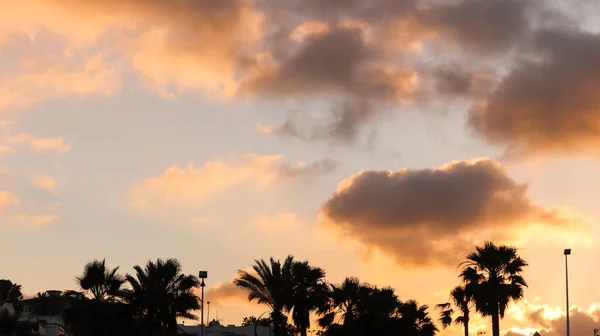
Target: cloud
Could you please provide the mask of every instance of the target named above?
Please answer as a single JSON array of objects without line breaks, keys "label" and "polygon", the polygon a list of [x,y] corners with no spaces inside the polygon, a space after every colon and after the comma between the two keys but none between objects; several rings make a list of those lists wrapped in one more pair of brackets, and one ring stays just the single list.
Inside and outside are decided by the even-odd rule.
[{"label": "cloud", "polygon": [[482,103],[472,108],[469,114],[469,122],[476,132],[492,144],[505,145],[509,154],[516,156],[550,153],[569,153],[585,151],[597,153],[600,148],[600,98],[596,93],[600,88],[600,35],[574,30],[546,30],[538,33],[530,44],[534,56],[519,63],[501,82],[495,91]]},{"label": "cloud", "polygon": [[247,296],[247,292],[243,289],[234,285],[232,281],[219,283],[213,286],[207,291],[206,296],[206,300],[210,300],[211,304],[222,305],[223,303],[234,302],[245,303],[248,301]]},{"label": "cloud", "polygon": [[1,212],[6,208],[9,206],[14,205],[18,205],[22,202],[21,201],[12,191],[6,190],[0,190],[0,212]]},{"label": "cloud", "polygon": [[294,164],[287,162],[282,155],[266,155],[248,154],[241,157],[232,156],[228,158],[211,161],[200,167],[190,164],[186,167],[173,166],[169,168],[159,176],[148,179],[133,186],[129,195],[132,202],[136,207],[143,208],[158,204],[173,205],[198,205],[203,203],[209,198],[241,184],[249,184],[262,188],[280,179],[309,178],[330,172],[336,166],[331,160],[323,160],[308,164],[300,162]]},{"label": "cloud", "polygon": [[464,0],[456,2],[448,2],[433,6],[423,7],[412,16],[408,17],[411,23],[416,26],[414,30],[418,32],[424,37],[440,38],[442,43],[450,42],[476,52],[486,52],[495,54],[504,53],[523,39],[532,29],[532,18],[535,2],[527,0]]},{"label": "cloud", "polygon": [[[251,305],[255,305],[257,302],[248,302],[248,292],[244,289],[234,285],[234,280],[238,278],[237,272],[231,279],[230,281],[221,282],[214,285],[207,290],[205,297],[206,301],[210,301],[211,305],[220,306],[235,304]],[[251,266],[243,270],[250,273],[254,272]]]},{"label": "cloud", "polygon": [[[322,99],[329,104],[329,113],[322,116],[320,124],[310,126],[305,132],[296,120],[291,118],[281,125],[261,128],[261,133],[297,136],[306,139],[330,139],[352,143],[364,128],[392,111],[398,111],[400,107],[439,98],[439,94],[472,98],[486,94],[492,89],[493,79],[468,69],[460,72],[442,68],[432,73],[419,71],[423,64],[443,62],[457,55],[476,64],[482,56],[492,60],[504,57],[531,34],[546,8],[536,2],[527,0],[467,0],[435,3],[419,7],[417,1],[320,1],[306,0],[277,9],[277,14],[285,18],[275,22],[280,32],[271,43],[271,48],[260,55],[241,81],[240,91],[267,99],[284,99],[293,97]],[[426,47],[435,60],[431,60],[422,50]],[[433,79],[433,85],[426,85],[429,79]]]},{"label": "cloud", "polygon": [[[368,37],[368,28],[362,25],[342,22],[334,26],[313,24],[311,29],[300,26],[291,33],[289,52],[277,56],[267,53],[258,58],[255,67],[249,71],[240,84],[241,92],[271,99],[280,99],[288,97],[321,97],[333,99],[333,107],[330,112],[330,121],[313,132],[309,137],[314,138],[330,138],[351,141],[356,138],[362,126],[371,122],[380,114],[384,106],[410,103],[418,84],[418,75],[411,69],[392,63],[385,64],[377,61],[384,56],[384,51],[380,50],[376,42]],[[287,127],[277,127],[278,131],[297,129],[291,120],[286,123]],[[271,130],[263,128],[263,132]]]},{"label": "cloud", "polygon": [[[506,330],[506,335],[524,335],[531,336],[536,331],[545,336],[560,336],[566,334],[566,313],[561,308],[535,302],[533,303],[526,300],[509,307],[508,315],[516,317],[517,321],[514,326]],[[597,305],[593,304],[587,310],[573,305],[570,310],[570,323],[572,335],[585,335],[591,333],[600,323],[600,310],[597,309]]]},{"label": "cloud", "polygon": [[[281,125],[261,128],[261,132],[296,136],[307,139],[353,142],[363,130],[385,116],[424,99],[416,100],[415,95],[420,94],[429,74],[418,71],[421,64],[444,62],[453,56],[479,63],[505,56],[540,27],[545,7],[532,0],[472,0],[433,2],[423,6],[417,0],[308,0],[276,3],[262,0],[182,0],[178,1],[116,0],[71,1],[65,0],[22,0],[17,3],[7,0],[0,0],[6,9],[0,13],[0,32],[1,48],[15,54],[32,54],[8,65],[11,70],[0,82],[0,109],[29,107],[42,101],[70,97],[106,97],[121,89],[123,80],[131,70],[137,75],[138,84],[168,97],[187,91],[200,92],[209,98],[224,98],[303,101],[307,96],[327,106],[327,111],[305,130],[292,117]],[[436,73],[431,93],[477,97],[489,90],[480,88],[490,83],[472,68],[461,71],[441,71]],[[504,107],[498,99],[488,99],[489,112],[472,112],[472,123],[478,132],[493,142],[505,142],[500,131],[474,115],[488,115]],[[448,53],[447,45],[455,46]],[[504,65],[494,63],[493,69]]]},{"label": "cloud", "polygon": [[[81,2],[62,0],[25,0],[15,4],[7,0],[1,0],[0,5],[8,10],[0,12],[0,32],[10,36],[18,34],[34,37],[43,33],[49,34],[65,44],[68,52],[86,50],[93,46],[103,45],[103,50],[110,50],[113,57],[126,60],[144,81],[144,85],[163,91],[172,85],[179,91],[190,90],[204,90],[209,92],[224,91],[234,82],[239,67],[243,64],[262,34],[262,14],[255,9],[250,0],[225,0],[221,1],[205,0],[161,1],[137,0],[96,0]],[[71,85],[67,82],[59,86]]]},{"label": "cloud", "polygon": [[44,152],[48,151],[53,150],[64,153],[69,152],[71,144],[66,142],[62,137],[42,137],[32,134],[27,134],[23,133],[14,136],[10,136],[6,139],[9,144],[20,145],[25,145],[34,149],[38,152]]},{"label": "cloud", "polygon": [[11,224],[9,225],[15,225],[27,229],[38,229],[52,222],[60,219],[59,215],[51,214],[45,214],[41,215],[37,214],[34,215],[25,213],[18,213],[12,218],[7,221]]},{"label": "cloud", "polygon": [[1,144],[0,145],[0,155],[1,155],[5,153],[9,153],[8,152],[12,151],[12,148],[8,146]]},{"label": "cloud", "polygon": [[331,0],[327,1],[313,0],[298,1],[296,7],[292,7],[292,11],[324,20],[337,20],[350,17],[350,18],[359,19],[371,23],[393,19],[406,14],[415,9],[418,2],[415,0],[374,0],[366,2],[361,0]]},{"label": "cloud", "polygon": [[0,83],[0,110],[14,109],[18,110],[28,108],[40,102],[68,97],[75,98],[94,96],[104,97],[108,96],[118,89],[120,85],[120,75],[117,69],[100,55],[64,55],[48,54],[29,57],[20,57],[17,63],[2,68],[4,75]]},{"label": "cloud", "polygon": [[294,213],[285,212],[287,213],[280,213],[273,217],[265,216],[260,216],[251,221],[251,226],[265,231],[286,230],[293,230],[298,229],[303,227],[303,223],[301,219]]},{"label": "cloud", "polygon": [[420,267],[434,265],[456,265],[472,248],[474,244],[486,239],[509,241],[527,233],[527,229],[537,229],[541,226],[548,232],[555,230],[571,234],[584,229],[581,219],[562,209],[540,206],[527,197],[527,185],[518,183],[509,177],[504,166],[498,162],[486,158],[467,161],[456,161],[438,168],[426,169],[403,169],[396,171],[363,171],[340,182],[338,189],[322,207],[321,218],[324,224],[364,243],[369,247],[378,249],[394,257],[398,263],[408,266]]},{"label": "cloud", "polygon": [[38,173],[33,176],[29,179],[30,184],[43,190],[45,190],[50,193],[54,195],[58,194],[57,193],[56,188],[56,182],[54,178],[46,174],[40,173]]},{"label": "cloud", "polygon": [[438,99],[444,97],[483,98],[495,87],[495,79],[493,74],[482,72],[477,72],[465,69],[465,67],[454,64],[446,64],[435,67],[425,75],[432,81],[433,86],[429,92],[428,99],[436,98]]}]

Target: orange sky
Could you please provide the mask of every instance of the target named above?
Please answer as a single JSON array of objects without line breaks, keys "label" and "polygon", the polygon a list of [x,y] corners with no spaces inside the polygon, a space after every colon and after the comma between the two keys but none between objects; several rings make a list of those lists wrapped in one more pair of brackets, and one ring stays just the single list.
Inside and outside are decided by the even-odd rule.
[{"label": "orange sky", "polygon": [[[415,299],[431,306],[446,301],[449,290],[457,284],[456,266],[473,247],[487,239],[516,246],[530,265],[524,274],[530,285],[522,302],[513,305],[500,325],[505,335],[531,335],[536,329],[555,336],[564,333],[564,248],[570,248],[572,336],[588,334],[600,324],[600,291],[596,288],[600,183],[597,155],[600,143],[600,11],[593,0],[305,0],[285,2],[265,0],[89,0],[0,0],[0,238],[0,276],[20,283],[28,295],[47,289],[71,288],[86,262],[100,257],[125,272],[149,259],[177,257],[189,273],[207,269],[211,315],[234,325],[249,314],[260,314],[267,309],[250,302],[230,282],[237,270],[251,266],[255,258],[295,256],[324,268],[332,282],[351,275],[380,286],[393,285],[401,299]],[[490,329],[488,320],[474,319],[471,333]],[[441,331],[442,335],[461,335],[459,327]]]}]

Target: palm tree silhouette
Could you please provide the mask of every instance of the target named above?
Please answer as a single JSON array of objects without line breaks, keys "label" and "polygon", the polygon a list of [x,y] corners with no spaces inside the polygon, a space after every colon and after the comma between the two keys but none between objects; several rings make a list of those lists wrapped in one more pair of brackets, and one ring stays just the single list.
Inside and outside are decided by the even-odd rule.
[{"label": "palm tree silhouette", "polygon": [[274,336],[283,336],[284,329],[286,325],[286,318],[284,312],[290,301],[293,291],[293,279],[292,270],[294,263],[294,259],[290,254],[283,263],[270,257],[270,263],[267,263],[264,259],[256,260],[252,268],[252,273],[242,270],[238,271],[238,277],[234,281],[235,285],[248,290],[248,301],[256,300],[260,304],[265,304],[271,311],[271,319],[274,325]]},{"label": "palm tree silhouette", "polygon": [[[469,336],[469,328],[470,312],[474,304],[473,299],[469,294],[468,296],[464,286],[456,286],[450,293],[450,302],[439,304],[437,306],[441,311],[439,320],[443,328],[445,328],[452,324],[452,322],[463,326],[465,336]],[[455,318],[452,317],[457,310],[461,315]],[[456,308],[456,311],[453,309]]]},{"label": "palm tree silhouette", "polygon": [[323,336],[336,336],[381,335],[400,334],[410,336],[433,336],[437,330],[427,312],[429,306],[419,306],[416,301],[401,302],[396,295],[393,288],[389,287],[380,288],[367,284],[361,284],[357,278],[347,278],[341,285],[331,285],[330,297],[326,308],[319,311],[322,316],[318,321],[320,326],[324,328]]},{"label": "palm tree silhouette", "polygon": [[296,327],[299,329],[301,336],[307,336],[307,331],[310,327],[310,313],[325,305],[328,297],[328,286],[325,280],[325,271],[320,268],[311,266],[306,262],[295,262],[292,267],[292,275],[293,289],[287,309],[292,311],[292,319]]},{"label": "palm tree silhouette", "polygon": [[352,326],[358,318],[358,305],[361,292],[365,292],[366,288],[360,284],[359,279],[354,277],[348,277],[339,285],[330,285],[329,299],[326,305],[319,310],[319,314],[323,316],[318,319],[318,324],[324,328],[330,328],[334,325],[343,325]]},{"label": "palm tree silhouette", "polygon": [[143,325],[148,335],[164,332],[176,332],[178,328],[177,323],[177,318],[198,319],[192,312],[200,309],[200,299],[193,293],[200,288],[200,280],[194,275],[186,275],[182,273],[182,267],[177,259],[158,259],[154,262],[149,260],[144,269],[138,265],[134,267],[135,275],[126,274],[126,281],[132,287],[124,291],[124,296],[127,301],[137,313],[136,315],[144,317]]},{"label": "palm tree silhouette", "polygon": [[[80,294],[99,302],[111,302],[121,296],[122,292],[122,287],[126,280],[118,273],[119,266],[111,270],[107,267],[104,258],[102,261],[95,260],[85,265],[82,276],[76,278],[79,287],[84,291]],[[77,296],[77,292],[69,291],[68,294],[72,296]]]},{"label": "palm tree silhouette", "polygon": [[400,317],[399,322],[399,333],[406,336],[434,336],[437,331],[438,331],[428,314],[428,305],[419,305],[415,300],[409,300],[409,301],[402,303],[397,310],[397,315]]},{"label": "palm tree silhouette", "polygon": [[517,249],[511,246],[497,246],[488,241],[482,247],[476,247],[476,251],[468,255],[466,259],[460,266],[462,270],[460,275],[465,285],[465,292],[474,299],[476,311],[483,316],[490,316],[492,320],[492,335],[500,336],[500,319],[504,317],[505,312],[511,301],[517,301],[523,298],[524,290],[527,285],[522,275],[523,269],[529,264],[517,254]]},{"label": "palm tree silhouette", "polygon": [[62,316],[65,323],[70,332],[75,335],[105,336],[120,335],[126,331],[126,326],[132,328],[133,319],[127,317],[132,314],[121,301],[121,297],[124,293],[122,288],[125,282],[124,278],[118,273],[118,267],[111,269],[106,266],[105,260],[95,260],[85,265],[82,275],[75,279],[81,291],[68,290],[60,297],[48,297],[47,293],[38,295],[36,299],[40,305],[39,310],[53,310],[61,308],[61,300],[66,307],[62,311]]},{"label": "palm tree silhouette", "polygon": [[21,290],[21,285],[14,283],[10,280],[6,279],[0,279],[0,305],[3,305],[5,303],[11,303],[14,305],[18,305],[19,301],[22,300],[23,296]]}]

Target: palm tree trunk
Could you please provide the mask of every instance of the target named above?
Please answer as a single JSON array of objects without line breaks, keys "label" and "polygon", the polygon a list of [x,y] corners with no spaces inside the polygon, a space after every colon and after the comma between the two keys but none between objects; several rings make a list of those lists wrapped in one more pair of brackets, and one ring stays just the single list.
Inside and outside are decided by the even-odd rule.
[{"label": "palm tree trunk", "polygon": [[302,317],[302,322],[300,326],[300,332],[301,336],[307,336],[307,331],[309,327],[310,323],[310,312],[308,311],[304,311]]},{"label": "palm tree trunk", "polygon": [[464,322],[464,336],[469,336],[469,320],[467,317]]},{"label": "palm tree trunk", "polygon": [[492,335],[495,336],[500,336],[500,328],[499,324],[500,320],[499,313],[498,304],[496,303],[492,313]]},{"label": "palm tree trunk", "polygon": [[283,324],[284,318],[283,320],[283,315],[280,310],[277,309],[272,312],[272,320],[274,327],[274,331],[273,335],[276,336],[282,336]]}]

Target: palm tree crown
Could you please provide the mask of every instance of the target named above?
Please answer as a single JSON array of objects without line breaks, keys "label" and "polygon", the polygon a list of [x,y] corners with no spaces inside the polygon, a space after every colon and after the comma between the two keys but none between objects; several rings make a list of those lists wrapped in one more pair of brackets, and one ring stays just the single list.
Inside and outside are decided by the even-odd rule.
[{"label": "palm tree crown", "polygon": [[[473,307],[473,298],[469,295],[467,293],[464,286],[456,286],[450,293],[450,302],[436,305],[441,311],[439,320],[443,327],[444,328],[448,327],[452,322],[463,326],[465,336],[468,336],[469,330],[468,326],[470,318],[470,312]],[[453,318],[454,312],[459,312],[460,316]]]},{"label": "palm tree crown", "polygon": [[177,330],[177,318],[197,319],[198,317],[191,312],[200,309],[200,300],[194,292],[200,287],[200,280],[195,275],[186,275],[182,273],[182,267],[177,259],[158,260],[154,261],[148,261],[145,268],[134,266],[135,275],[126,275],[126,280],[132,288],[125,291],[125,298],[137,311],[139,315],[144,315],[146,329],[148,333]]},{"label": "palm tree crown", "polygon": [[274,324],[274,336],[281,336],[285,323],[285,319],[284,310],[288,307],[293,291],[293,279],[292,270],[294,263],[294,258],[290,255],[282,263],[278,260],[271,258],[269,263],[262,259],[256,260],[252,268],[252,273],[244,270],[238,271],[238,277],[234,281],[235,285],[248,290],[248,301],[256,300],[260,304],[265,304],[271,311],[271,317]]},{"label": "palm tree crown", "polygon": [[117,273],[119,268],[119,267],[114,268],[111,270],[106,265],[105,260],[95,260],[85,265],[82,276],[76,278],[79,285],[84,291],[84,294],[86,294],[96,301],[111,301],[117,298],[121,293],[121,288],[125,281],[123,277]]},{"label": "palm tree crown", "polygon": [[492,326],[493,336],[499,336],[500,331],[499,324],[500,319],[504,317],[505,312],[511,301],[517,301],[523,298],[524,290],[527,284],[521,274],[528,264],[518,255],[516,248],[509,246],[497,246],[490,242],[486,242],[482,247],[476,247],[476,251],[468,255],[466,260],[461,265],[461,277],[465,285],[465,292],[473,298],[476,310],[484,316],[490,316],[492,320]]},{"label": "palm tree crown", "polygon": [[292,267],[292,278],[293,286],[291,295],[287,306],[287,310],[293,310],[292,315],[292,319],[300,332],[301,336],[307,336],[307,331],[310,327],[310,313],[325,305],[328,298],[328,286],[325,280],[325,271],[318,267],[311,267],[307,261],[302,262],[295,262]]}]

